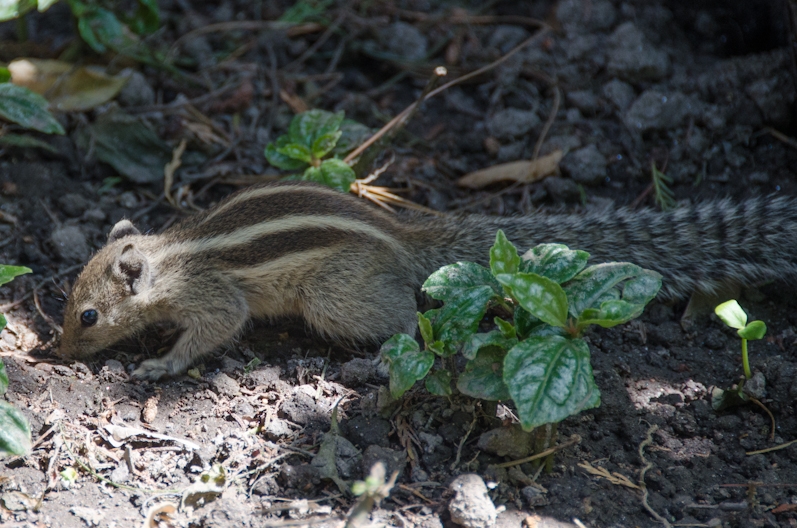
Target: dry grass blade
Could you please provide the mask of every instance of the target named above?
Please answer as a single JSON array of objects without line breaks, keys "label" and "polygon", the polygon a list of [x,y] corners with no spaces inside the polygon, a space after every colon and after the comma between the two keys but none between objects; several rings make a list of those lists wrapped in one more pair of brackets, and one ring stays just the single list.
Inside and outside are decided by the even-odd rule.
[{"label": "dry grass blade", "polygon": [[617,485],[624,486],[629,488],[638,490],[641,489],[638,485],[634,483],[627,477],[617,472],[611,473],[604,468],[592,466],[589,462],[582,462],[577,465],[592,475],[608,480],[611,483]]},{"label": "dry grass blade", "polygon": [[164,191],[165,197],[171,205],[177,207],[177,204],[171,193],[171,189],[174,182],[174,173],[182,165],[182,157],[188,142],[183,138],[180,143],[173,151],[172,156],[172,160],[164,166]]},{"label": "dry grass blade", "polygon": [[505,163],[496,165],[469,173],[457,180],[457,185],[473,189],[479,189],[498,182],[511,181],[522,183],[530,183],[538,181],[557,172],[559,164],[563,156],[563,151],[557,150],[547,155],[533,160],[523,160]]}]

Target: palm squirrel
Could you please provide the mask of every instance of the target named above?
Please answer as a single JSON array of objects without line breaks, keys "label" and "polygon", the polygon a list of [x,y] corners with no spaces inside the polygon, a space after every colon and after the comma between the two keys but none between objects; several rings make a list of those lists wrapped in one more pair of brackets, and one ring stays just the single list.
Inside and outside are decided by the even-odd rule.
[{"label": "palm squirrel", "polygon": [[359,199],[322,186],[293,182],[250,187],[228,197],[214,208],[187,219],[158,235],[142,235],[128,220],[121,220],[111,231],[107,244],[90,260],[76,280],[66,306],[60,355],[71,358],[88,356],[138,332],[151,323],[170,320],[183,330],[172,350],[163,357],[144,361],[133,376],[150,380],[184,372],[195,360],[235,337],[251,317],[300,316],[322,336],[352,342],[379,342],[398,332],[416,334],[416,295],[425,279],[441,266],[462,260],[487,264],[488,252],[499,228],[520,248],[526,249],[542,242],[558,242],[590,252],[594,261],[628,261],[663,274],[662,296],[683,297],[695,291],[712,292],[729,282],[749,283],[797,274],[797,200],[786,198],[753,198],[737,204],[727,200],[711,201],[664,212],[623,208],[575,214],[536,214],[520,217],[392,215],[369,205]]}]

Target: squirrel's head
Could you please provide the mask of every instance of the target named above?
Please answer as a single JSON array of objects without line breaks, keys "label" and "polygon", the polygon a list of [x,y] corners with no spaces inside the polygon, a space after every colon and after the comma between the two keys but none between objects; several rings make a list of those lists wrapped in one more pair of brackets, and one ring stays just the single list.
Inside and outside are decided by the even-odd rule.
[{"label": "squirrel's head", "polygon": [[148,259],[140,250],[139,246],[144,237],[127,219],[116,224],[109,235],[107,245],[89,261],[75,282],[65,308],[62,340],[58,355],[69,358],[84,357],[95,353],[124,338],[132,335],[145,325],[142,315],[143,301],[151,286],[151,270]]}]

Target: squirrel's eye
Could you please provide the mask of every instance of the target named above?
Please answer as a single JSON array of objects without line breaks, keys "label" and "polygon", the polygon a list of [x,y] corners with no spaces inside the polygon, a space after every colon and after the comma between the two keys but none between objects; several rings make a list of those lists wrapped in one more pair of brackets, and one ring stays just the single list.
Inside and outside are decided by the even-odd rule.
[{"label": "squirrel's eye", "polygon": [[84,327],[88,327],[92,326],[97,323],[98,315],[97,311],[93,309],[85,310],[81,315],[81,322]]}]

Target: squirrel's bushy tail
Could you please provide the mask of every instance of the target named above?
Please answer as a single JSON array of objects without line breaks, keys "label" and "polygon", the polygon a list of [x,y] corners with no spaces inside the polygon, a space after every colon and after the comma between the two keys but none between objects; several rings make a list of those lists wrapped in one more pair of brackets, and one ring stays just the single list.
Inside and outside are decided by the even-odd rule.
[{"label": "squirrel's bushy tail", "polygon": [[502,228],[521,253],[539,243],[563,243],[573,249],[583,249],[591,254],[591,262],[626,261],[657,271],[664,276],[662,294],[666,297],[683,298],[696,291],[712,293],[730,284],[748,285],[770,280],[797,276],[797,199],[760,197],[738,202],[725,199],[681,206],[665,213],[652,209],[608,208],[577,214],[556,214],[540,213],[519,217],[500,218],[476,215],[441,218],[415,225],[410,242],[421,248],[424,272],[458,260],[469,260],[485,264],[497,230]]}]

